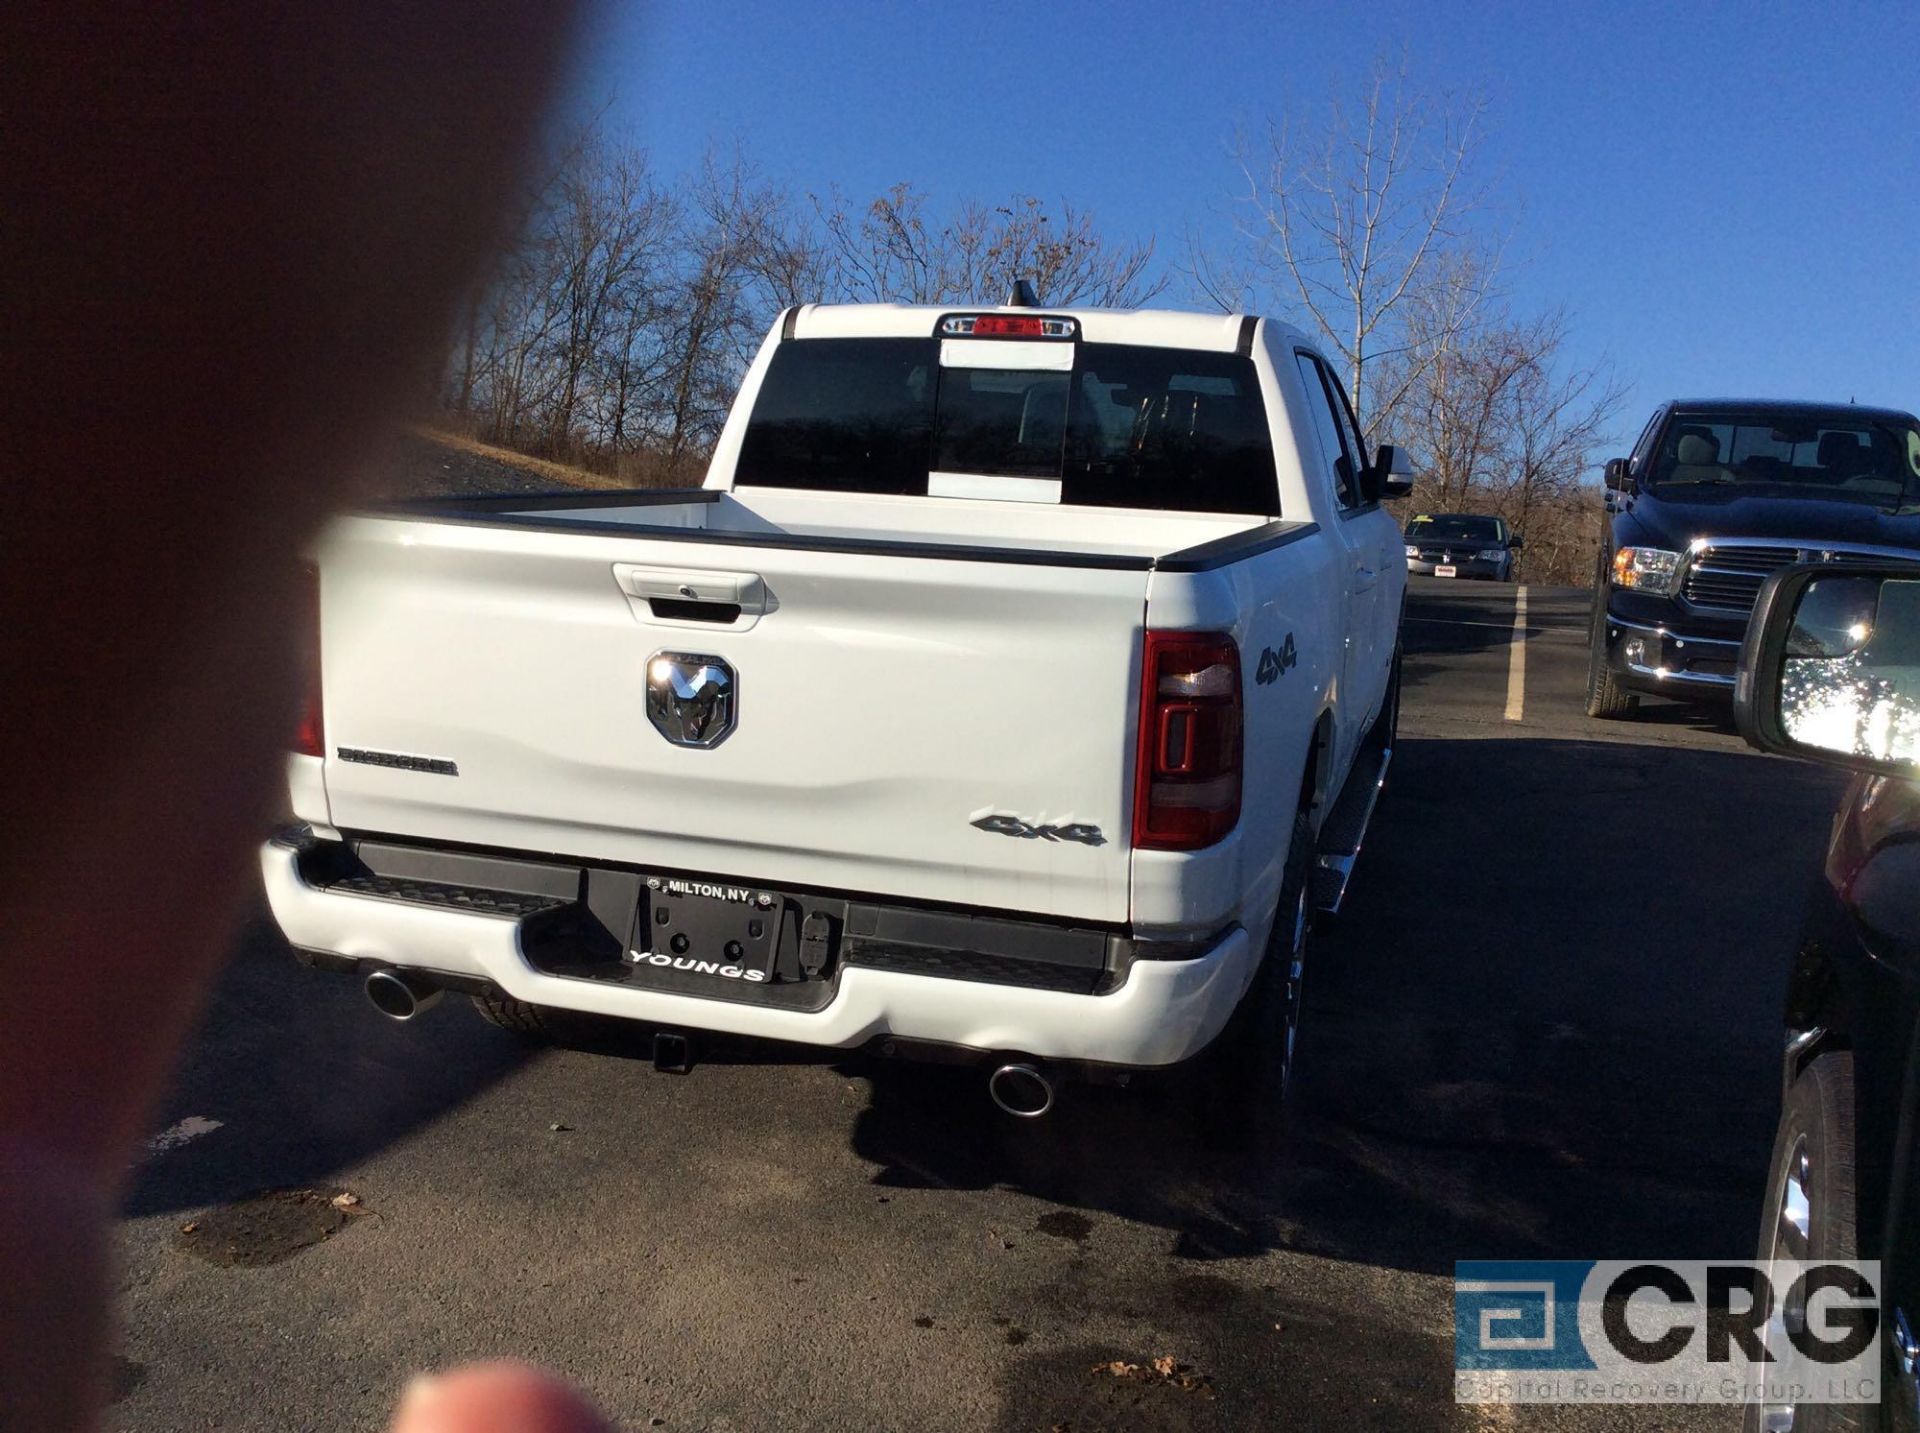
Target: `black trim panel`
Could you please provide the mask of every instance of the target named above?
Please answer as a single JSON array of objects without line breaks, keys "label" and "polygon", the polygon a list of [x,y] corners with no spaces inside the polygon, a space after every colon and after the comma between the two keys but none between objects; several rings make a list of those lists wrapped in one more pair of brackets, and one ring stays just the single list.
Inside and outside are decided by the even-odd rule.
[{"label": "black trim panel", "polygon": [[382,517],[399,515],[444,518],[456,520],[478,514],[516,514],[528,508],[568,509],[573,508],[646,506],[717,502],[722,494],[717,488],[656,488],[652,489],[571,489],[551,492],[460,497],[436,497],[392,500],[361,505],[359,514]]},{"label": "black trim panel", "polygon": [[1252,353],[1254,336],[1259,321],[1257,316],[1248,315],[1241,319],[1236,346],[1236,353],[1242,357],[1250,357]]},{"label": "black trim panel", "polygon": [[1195,572],[1210,571],[1243,559],[1282,547],[1316,534],[1319,530],[1317,522],[1274,520],[1255,528],[1232,534],[1167,555],[1153,564],[1156,570],[1168,572]]},{"label": "black trim panel", "polygon": [[[739,875],[735,871],[637,864],[564,852],[530,853],[521,849],[485,846],[405,833],[343,830],[339,841],[315,840],[315,847],[327,852],[347,851],[367,842],[379,849],[405,847],[457,856],[481,856],[542,865],[557,864],[581,869],[621,870],[701,882],[760,886],[759,878]],[[787,895],[925,911],[942,915],[1005,920],[1066,930],[1100,929],[1111,935],[1127,935],[1130,929],[1123,921],[1109,925],[1071,917],[1051,918],[1009,909],[957,905],[873,891],[827,890],[781,882],[778,889]],[[283,836],[302,828],[283,830]]]}]

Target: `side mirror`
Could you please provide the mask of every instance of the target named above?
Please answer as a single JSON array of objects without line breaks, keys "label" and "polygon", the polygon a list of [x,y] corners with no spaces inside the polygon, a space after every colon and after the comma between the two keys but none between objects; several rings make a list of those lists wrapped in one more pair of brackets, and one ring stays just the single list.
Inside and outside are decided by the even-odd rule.
[{"label": "side mirror", "polygon": [[1410,459],[1393,444],[1382,444],[1376,447],[1373,462],[1369,470],[1371,484],[1376,490],[1372,496],[1375,500],[1404,498],[1412,493],[1414,476]]},{"label": "side mirror", "polygon": [[1510,549],[1516,551],[1523,549],[1525,545],[1523,538],[1519,533],[1516,532],[1511,534],[1509,544]]},{"label": "side mirror", "polygon": [[1761,592],[1747,632],[1736,679],[1734,713],[1743,737],[1760,749],[1867,772],[1920,777],[1920,565],[1835,568],[1818,564],[1789,567],[1770,577]]},{"label": "side mirror", "polygon": [[1632,480],[1629,473],[1628,460],[1623,458],[1616,458],[1607,461],[1604,468],[1604,484],[1607,489],[1618,492],[1632,492]]}]

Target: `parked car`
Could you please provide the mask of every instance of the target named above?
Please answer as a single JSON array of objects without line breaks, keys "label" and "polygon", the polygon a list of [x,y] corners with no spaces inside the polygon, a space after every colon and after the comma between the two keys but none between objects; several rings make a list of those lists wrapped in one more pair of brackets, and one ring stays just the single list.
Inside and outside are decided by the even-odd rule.
[{"label": "parked car", "polygon": [[318,683],[290,770],[293,810],[305,825],[264,848],[267,895],[284,934],[309,963],[358,975],[382,1012],[404,1019],[441,990],[468,992],[496,1023],[537,1032],[562,1010],[653,1026],[657,1063],[685,1069],[701,1031],[980,1063],[1004,1109],[1043,1113],[1060,1070],[1100,1075],[1183,1063],[1222,1038],[1286,1082],[1312,911],[1338,907],[1392,750],[1406,563],[1382,497],[1404,494],[1389,446],[1370,454],[1328,362],[1302,333],[1267,319],[1179,313],[874,306],[802,307],[782,315],[746,375],[702,489],[410,502],[341,518],[317,545]]},{"label": "parked car", "polygon": [[1524,543],[1503,518],[1466,514],[1421,514],[1410,519],[1405,530],[1405,553],[1410,573],[1447,578],[1477,578],[1505,582],[1513,581],[1516,555]]},{"label": "parked car", "polygon": [[1877,1409],[1749,1407],[1749,1430],[1869,1427],[1832,1416],[1877,1417],[1871,1426],[1911,1430],[1920,1424],[1920,1061],[1920,572],[1898,566],[1795,566],[1769,578],[1760,594],[1737,679],[1736,712],[1743,733],[1758,747],[1844,767],[1858,773],[1840,810],[1792,973],[1786,1008],[1783,1108],[1774,1147],[1759,1244],[1759,1258],[1880,1260],[1884,1397]]},{"label": "parked car", "polygon": [[1603,537],[1592,608],[1587,713],[1596,718],[1632,717],[1643,693],[1722,701],[1731,693],[1739,651],[1756,595],[1769,573],[1799,562],[1872,563],[1892,557],[1920,557],[1920,422],[1904,411],[1833,404],[1717,400],[1669,402],[1653,413],[1630,457],[1609,461],[1604,475],[1615,509]]}]

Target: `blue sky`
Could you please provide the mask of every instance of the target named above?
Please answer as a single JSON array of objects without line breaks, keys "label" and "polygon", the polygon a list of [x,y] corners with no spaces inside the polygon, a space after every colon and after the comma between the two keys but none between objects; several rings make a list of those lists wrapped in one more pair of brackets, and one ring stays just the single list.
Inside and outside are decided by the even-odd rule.
[{"label": "blue sky", "polygon": [[1287,111],[1321,113],[1332,94],[1358,95],[1376,56],[1405,57],[1413,83],[1432,90],[1482,90],[1491,102],[1482,166],[1511,239],[1506,286],[1515,309],[1569,308],[1576,359],[1607,358],[1630,389],[1625,436],[1662,397],[1714,394],[1835,398],[1920,407],[1920,2],[1874,5],[1694,4],[1167,4],[932,0],[900,6],[671,0],[644,8],[616,5],[602,15],[573,84],[575,105],[610,104],[613,120],[645,144],[666,172],[690,167],[710,141],[741,144],[768,174],[800,193],[838,187],[858,199],[906,179],[944,200],[1028,192],[1092,209],[1103,232],[1159,239],[1163,255],[1180,251],[1186,231],[1223,232],[1237,173],[1228,151],[1234,131]]}]

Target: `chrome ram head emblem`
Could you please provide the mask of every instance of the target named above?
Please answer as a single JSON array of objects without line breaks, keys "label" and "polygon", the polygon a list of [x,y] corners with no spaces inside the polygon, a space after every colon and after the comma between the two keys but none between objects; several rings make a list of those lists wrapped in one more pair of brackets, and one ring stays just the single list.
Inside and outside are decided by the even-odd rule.
[{"label": "chrome ram head emblem", "polygon": [[648,659],[645,709],[651,722],[669,742],[682,746],[709,748],[719,745],[735,726],[737,682],[732,667],[719,657],[660,651]]}]

